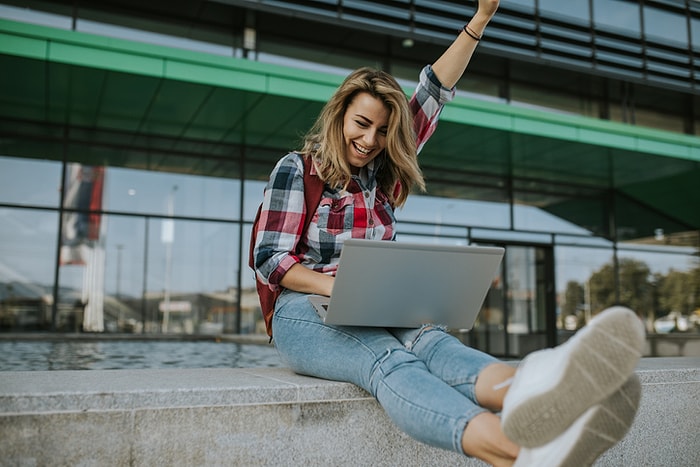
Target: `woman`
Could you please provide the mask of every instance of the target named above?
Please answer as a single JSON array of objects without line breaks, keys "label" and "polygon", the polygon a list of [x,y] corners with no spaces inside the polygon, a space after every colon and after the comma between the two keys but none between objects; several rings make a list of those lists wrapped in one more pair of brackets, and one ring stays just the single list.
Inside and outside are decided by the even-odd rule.
[{"label": "woman", "polygon": [[[636,412],[640,386],[633,373],[645,335],[632,311],[620,308],[604,311],[589,327],[558,348],[532,353],[517,369],[467,346],[436,325],[412,330],[328,326],[321,321],[308,299],[309,293],[330,296],[343,242],[346,238],[395,239],[394,208],[402,206],[412,187],[425,188],[416,154],[435,129],[442,106],[454,96],[454,86],[464,72],[484,29],[497,10],[498,0],[479,0],[478,10],[439,59],[422,70],[418,87],[410,103],[396,81],[386,73],[364,68],[349,75],[324,108],[300,151],[289,153],[277,163],[266,188],[254,253],[257,276],[273,290],[283,290],[276,303],[272,326],[275,344],[287,365],[298,373],[357,384],[372,394],[401,429],[420,441],[481,459],[493,465],[586,465],[624,436]],[[326,184],[316,212],[305,212],[304,164]],[[301,235],[306,216],[312,216],[306,231]]]}]

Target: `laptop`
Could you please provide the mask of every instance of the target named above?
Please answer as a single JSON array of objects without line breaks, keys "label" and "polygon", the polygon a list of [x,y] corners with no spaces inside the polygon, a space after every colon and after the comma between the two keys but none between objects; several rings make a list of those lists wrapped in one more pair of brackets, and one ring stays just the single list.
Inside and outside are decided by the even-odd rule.
[{"label": "laptop", "polygon": [[441,245],[374,240],[348,239],[344,243],[331,297],[312,295],[308,298],[326,324],[358,326],[413,328],[426,324],[442,325],[453,330],[468,330],[472,328],[504,255],[504,248],[498,247]]}]

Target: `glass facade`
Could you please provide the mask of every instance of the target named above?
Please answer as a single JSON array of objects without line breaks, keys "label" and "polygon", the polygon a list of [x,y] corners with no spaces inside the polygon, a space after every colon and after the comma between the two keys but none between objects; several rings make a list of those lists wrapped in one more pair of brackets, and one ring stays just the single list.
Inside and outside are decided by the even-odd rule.
[{"label": "glass facade", "polygon": [[[235,332],[259,332],[261,328],[251,274],[246,265],[249,225],[265,183],[257,181],[233,179],[105,166],[104,187],[101,207],[72,205],[59,195],[71,189],[61,183],[63,170],[61,162],[5,157],[1,158],[3,182],[0,232],[2,260],[2,327],[4,331],[54,330],[67,332],[80,330],[91,303],[84,298],[92,286],[101,290],[104,332],[164,333]],[[538,208],[532,196],[529,205],[414,195],[399,213],[399,240],[466,244],[470,243],[506,246],[507,254],[475,329],[462,337],[467,341],[498,355],[517,356],[548,344],[549,319],[563,335],[580,327],[591,315],[618,301],[628,302],[641,294],[647,298],[635,306],[652,323],[662,311],[674,311],[654,304],[677,301],[657,287],[673,273],[686,273],[690,282],[697,267],[696,248],[616,244]],[[66,253],[72,214],[81,214],[87,226],[72,229],[86,234],[79,253]],[[599,280],[617,262],[619,281]],[[696,296],[688,292],[686,313],[694,311]],[[643,274],[630,282],[628,269],[635,265]],[[93,222],[99,222],[97,236],[91,239],[88,231]],[[84,168],[75,163],[66,163],[66,171]],[[608,284],[608,292],[599,290],[601,284]]]},{"label": "glass facade", "polygon": [[[132,131],[119,113],[96,116],[110,121],[113,132],[90,131],[93,115],[87,112],[64,139],[59,128],[16,153],[7,142],[0,163],[0,331],[37,330],[191,334],[225,332],[255,333],[263,331],[252,274],[247,265],[250,226],[262,194],[265,179],[276,159],[298,142],[247,146],[191,136],[207,134],[207,121],[194,124],[180,137],[170,136],[174,115],[166,111],[143,119],[147,132]],[[566,338],[605,306],[625,302],[639,311],[653,332],[655,319],[677,311],[689,316],[700,307],[698,276],[699,232],[689,232],[679,247],[675,234],[685,229],[663,214],[614,194],[609,187],[548,179],[539,166],[518,174],[508,173],[508,166],[486,161],[475,171],[453,171],[433,163],[424,167],[429,189],[427,195],[414,195],[399,213],[399,240],[504,246],[507,253],[474,330],[461,336],[466,342],[499,356],[518,357]],[[484,101],[629,123],[683,133],[698,133],[698,116],[685,98],[696,91],[695,68],[700,52],[700,8],[690,2],[604,0],[504,2],[480,57],[459,85],[460,93]],[[342,75],[360,64],[389,69],[409,86],[425,59],[451,39],[464,14],[461,2],[402,2],[343,2],[343,18],[336,18],[336,2],[289,2],[273,15],[257,2],[219,2],[201,15],[195,27],[189,29],[158,15],[147,18],[96,8],[78,9],[77,16],[61,2],[36,2],[32,20],[46,25],[186,49],[198,53],[228,56]],[[316,30],[290,33],[278,27],[290,14],[307,13]],[[162,83],[162,90],[173,95],[207,95],[211,90],[194,83]],[[20,118],[11,125],[3,119],[3,137],[29,138],[35,122]],[[245,18],[257,18],[255,47],[245,47],[243,33]],[[139,87],[154,84],[133,76],[134,92],[119,97],[139,102]],[[0,11],[5,18],[25,19],[9,2]],[[406,24],[410,24],[414,47],[402,46]],[[318,41],[329,30],[346,42]],[[680,299],[672,281],[685,281],[686,293]],[[235,12],[233,24],[226,24],[221,11]],[[97,91],[88,87],[75,92],[89,94]],[[519,147],[515,138],[501,144]],[[594,74],[579,72],[593,64]]]}]

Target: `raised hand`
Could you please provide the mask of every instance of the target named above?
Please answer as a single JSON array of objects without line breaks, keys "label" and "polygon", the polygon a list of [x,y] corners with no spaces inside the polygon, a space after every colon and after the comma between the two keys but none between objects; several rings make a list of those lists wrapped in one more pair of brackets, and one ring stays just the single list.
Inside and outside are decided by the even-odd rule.
[{"label": "raised hand", "polygon": [[477,13],[483,14],[491,18],[496,12],[499,5],[499,0],[478,0],[478,6]]}]

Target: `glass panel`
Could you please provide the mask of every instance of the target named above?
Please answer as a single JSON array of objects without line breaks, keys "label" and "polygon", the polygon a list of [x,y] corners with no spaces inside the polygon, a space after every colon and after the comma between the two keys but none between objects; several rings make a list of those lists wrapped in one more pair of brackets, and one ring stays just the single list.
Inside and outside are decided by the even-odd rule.
[{"label": "glass panel", "polygon": [[669,247],[654,247],[655,252],[650,249],[645,251],[638,246],[621,244],[618,255],[619,261],[620,303],[633,309],[645,320],[648,332],[664,334],[669,332],[694,330],[694,326],[690,319],[694,312],[700,308],[699,276],[700,268],[697,258],[697,248]]},{"label": "glass panel", "polygon": [[[104,330],[114,332],[143,332],[143,287],[144,271],[147,265],[144,261],[145,220],[141,218],[103,215],[101,219],[100,235],[96,240],[78,239],[71,249],[64,244],[61,252],[62,263],[59,274],[61,289],[57,308],[56,330],[73,332],[81,330],[87,315],[91,322],[83,330],[94,331]],[[64,215],[64,232],[66,228],[65,220],[69,217]],[[76,245],[79,241],[81,246],[76,252]]]},{"label": "glass panel", "polygon": [[685,15],[648,6],[644,6],[644,26],[646,39],[666,45],[676,45],[684,47],[688,40],[688,36],[687,21]]},{"label": "glass panel", "polygon": [[36,206],[58,207],[60,194],[59,188],[61,176],[61,164],[57,162],[20,158],[0,157],[0,203],[16,204]]},{"label": "glass panel", "polygon": [[[668,233],[683,232],[688,228],[682,224],[676,223],[675,220],[644,204],[636,202],[624,196],[617,195],[614,199],[615,206],[616,238],[620,241],[652,239],[659,231]],[[662,168],[657,169],[657,176],[661,176]],[[639,166],[644,162],[640,159],[638,162]],[[673,165],[667,164],[667,169],[670,169]]]},{"label": "glass panel", "polygon": [[582,32],[562,27],[544,24],[539,28],[542,34],[541,43],[542,48],[546,51],[559,52],[563,54],[575,55],[576,58],[587,59],[591,57],[590,38],[590,32]]},{"label": "glass panel", "polygon": [[[603,47],[607,50],[614,49],[620,52],[622,58],[624,53],[631,61],[631,57],[636,57],[642,54],[644,51],[640,42],[634,39],[622,39],[615,37],[608,37],[601,35],[596,37],[596,45]],[[635,63],[641,64],[641,61]],[[633,66],[641,66],[636,64]]]},{"label": "glass panel", "polygon": [[494,102],[506,103],[506,99],[500,96],[501,89],[505,87],[505,83],[491,77],[483,76],[473,73],[466,73],[458,82],[456,86],[456,95],[461,96]]},{"label": "glass panel", "polygon": [[265,182],[252,180],[246,180],[244,186],[244,219],[251,222],[254,220],[258,207],[262,203],[266,184]]},{"label": "glass panel", "polygon": [[536,305],[537,293],[536,284],[537,280],[536,257],[536,249],[531,247],[509,246],[506,261],[506,278],[508,290],[508,334],[527,334],[543,330],[545,325],[538,320],[539,314]]},{"label": "glass panel", "polygon": [[427,235],[415,235],[410,233],[408,234],[401,234],[397,241],[439,245],[455,245],[462,246],[467,245],[467,241],[465,237],[461,238],[462,239],[456,238],[442,237]]},{"label": "glass panel", "polygon": [[[26,8],[21,8],[5,5],[0,5],[0,18],[4,18],[16,21],[25,22],[41,25],[70,30],[72,28],[71,9],[70,5],[52,5],[48,8],[56,11],[50,13],[36,9]],[[44,9],[46,6],[42,5],[40,8]]]},{"label": "glass panel", "polygon": [[547,288],[551,282],[547,272],[547,256],[552,251],[547,248],[510,245],[506,247],[505,257],[488,293],[474,328],[462,339],[472,346],[491,354],[509,357],[521,357],[535,350],[546,347]]},{"label": "glass panel", "polygon": [[465,200],[453,198],[441,198],[429,196],[421,196],[415,195],[409,197],[403,208],[397,210],[396,215],[399,222],[403,221],[426,222],[433,223],[438,227],[445,224],[450,225],[473,226],[488,228],[509,228],[509,209],[508,204]]},{"label": "glass panel", "polygon": [[535,0],[502,0],[500,3],[501,7],[534,13],[535,5]]},{"label": "glass panel", "polygon": [[140,333],[144,331],[143,325],[145,321],[144,293],[144,272],[148,268],[145,253],[146,219],[141,217],[116,216],[104,216],[107,227],[105,238],[105,316],[108,321],[108,329],[112,331]]},{"label": "glass panel", "polygon": [[[148,259],[149,265],[147,279],[148,309],[156,320],[151,322],[152,326],[164,332],[192,333],[199,329],[203,323],[215,323],[229,333],[236,328],[237,294],[235,286],[237,280],[238,250],[238,225],[232,224],[184,221],[152,220],[150,224],[148,240]],[[255,325],[248,319],[242,332],[251,332]]]},{"label": "glass panel", "polygon": [[[562,219],[533,206],[514,205],[514,225],[517,230],[534,231],[568,234],[589,235],[589,231],[575,224]],[[518,196],[522,199],[528,197],[524,193]]]},{"label": "glass panel", "polygon": [[[251,227],[247,224],[243,226],[242,248],[242,254],[239,258],[238,267],[241,272],[241,307],[242,311],[241,316],[241,329],[245,329],[249,332],[254,332],[260,334],[266,334],[266,328],[263,319],[256,287],[255,274],[248,264]],[[237,326],[233,326],[234,331]]]},{"label": "glass panel", "polygon": [[691,42],[693,50],[700,51],[700,18],[691,17]]},{"label": "glass panel", "polygon": [[[570,230],[560,233],[572,233],[583,234],[590,233],[591,235],[606,236],[610,236],[608,221],[608,200],[605,195],[582,191],[579,195],[562,196],[558,201],[553,197],[550,203],[544,206],[543,209],[560,219],[570,222]],[[581,231],[576,231],[576,226],[580,227]]]},{"label": "glass panel", "polygon": [[504,269],[501,263],[490,288],[486,296],[480,312],[472,330],[469,331],[466,336],[461,336],[468,345],[493,355],[505,356],[507,351],[505,337],[506,333],[504,324],[506,306],[505,302],[506,298],[505,282],[503,278]]},{"label": "glass panel", "polygon": [[108,168],[106,176],[107,195],[106,200],[107,209],[111,211],[163,215],[174,214],[175,216],[229,219],[238,219],[239,215],[240,184],[238,180],[190,175],[115,168]]},{"label": "glass panel", "polygon": [[572,236],[562,235],[556,234],[556,245],[580,246],[599,247],[612,248],[613,243],[611,240],[600,237],[588,237]]},{"label": "glass panel", "polygon": [[589,23],[590,14],[589,9],[589,0],[569,0],[564,2],[560,0],[539,0],[539,7],[540,15],[544,16],[555,17],[561,16],[566,17],[570,22],[572,18],[576,20],[575,22]]},{"label": "glass panel", "polygon": [[258,43],[258,61],[289,66],[345,76],[352,70],[364,66],[368,66],[382,69],[383,65],[380,58],[376,55],[354,53],[346,50],[341,50],[322,43],[314,43],[313,46],[302,44],[286,42],[279,42],[278,40],[261,37]]},{"label": "glass panel", "polygon": [[373,2],[361,0],[345,0],[342,2],[343,8],[354,9],[362,12],[385,17],[387,20],[391,18],[404,20],[408,20],[409,12],[406,4],[407,0],[391,2],[395,4],[400,3],[396,6],[383,5],[377,2]]},{"label": "glass panel", "polygon": [[556,89],[531,86],[513,82],[510,87],[511,93],[512,104],[517,105],[550,110],[555,109],[563,111],[597,118],[599,113],[599,106],[598,101],[571,93],[558,92]]},{"label": "glass panel", "polygon": [[[215,44],[189,38],[177,37],[177,36],[153,32],[150,29],[156,27],[154,24],[140,24],[139,26],[148,28],[149,30],[144,30],[128,27],[81,19],[77,21],[76,30],[87,33],[130,40],[199,52],[225,56],[231,56],[233,52],[232,46]],[[230,36],[227,40],[231,41]],[[222,41],[226,39],[221,37]]]},{"label": "glass panel", "polygon": [[476,229],[472,229],[471,233],[471,237],[477,239],[504,242],[539,244],[550,244],[552,240],[552,235],[548,233],[528,233],[517,231],[494,230]]},{"label": "glass panel", "polygon": [[641,37],[641,33],[639,3],[622,0],[593,0],[593,14],[595,27],[602,27],[606,29],[632,37]]},{"label": "glass panel", "polygon": [[397,238],[402,241],[406,235],[424,236],[429,238],[452,239],[465,244],[469,236],[467,227],[455,227],[447,225],[433,225],[419,224],[403,221],[398,224]]},{"label": "glass panel", "polygon": [[[640,75],[643,62],[641,55],[637,56],[631,56],[619,53],[613,53],[600,50],[596,50],[596,57],[600,62],[611,65],[605,68],[609,69],[613,69],[617,66],[620,72],[625,73],[631,76],[635,76]],[[601,38],[596,40],[598,43],[602,42]]]},{"label": "glass panel", "polygon": [[565,341],[578,329],[585,325],[590,319],[592,315],[591,307],[592,293],[590,281],[593,274],[602,269],[605,264],[610,262],[613,254],[612,248],[594,248],[559,246],[555,248],[555,269],[558,301],[559,307],[557,311],[557,325],[559,342]]},{"label": "glass panel", "polygon": [[651,287],[649,282],[650,272],[648,264],[631,257],[621,257],[616,264],[612,261],[607,262],[599,269],[593,272],[588,282],[587,296],[590,297],[590,311],[591,317],[611,306],[618,304],[629,307],[642,315],[648,315],[652,306],[652,300]]},{"label": "glass panel", "polygon": [[[69,330],[78,323],[83,323],[83,329],[89,331],[165,333],[181,333],[190,334],[209,330],[215,326],[219,332],[233,332],[236,327],[237,304],[238,224],[162,219],[150,219],[122,216],[103,216],[103,227],[99,240],[83,242],[79,258],[74,256],[72,262],[61,265],[59,307],[57,329]],[[244,317],[245,331],[251,332],[255,327],[254,316],[250,313]]]},{"label": "glass panel", "polygon": [[37,210],[0,208],[0,331],[11,331],[48,330],[51,324],[51,307],[53,300],[54,267],[57,253],[56,246],[58,227],[58,213]]}]

